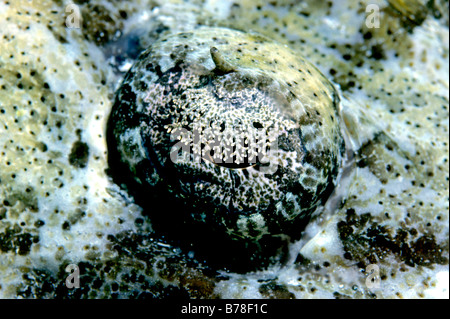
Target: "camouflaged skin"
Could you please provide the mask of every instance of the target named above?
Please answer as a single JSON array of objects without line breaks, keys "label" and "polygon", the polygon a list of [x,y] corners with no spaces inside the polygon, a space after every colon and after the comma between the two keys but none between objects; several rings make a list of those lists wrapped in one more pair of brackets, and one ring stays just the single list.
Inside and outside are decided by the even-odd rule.
[{"label": "camouflaged skin", "polygon": [[[3,1],[0,6],[0,297],[124,298],[181,296],[195,298],[448,298],[448,170],[448,1],[232,1],[75,1],[82,16],[79,28],[66,26],[65,19],[74,12],[70,1]],[[159,38],[173,33],[194,31],[201,25],[256,32],[285,46],[317,67],[335,86],[341,98],[339,113],[347,131],[346,147],[353,151],[352,164],[344,169],[343,177],[321,213],[309,222],[300,240],[288,246],[292,257],[265,270],[252,273],[218,272],[191,250],[182,249],[154,235],[149,217],[109,176],[105,130],[115,94],[127,70],[139,53]],[[69,290],[65,284],[67,264],[79,265],[81,288]],[[370,3],[379,7],[379,27],[368,27],[366,20],[371,12],[365,12]],[[379,288],[368,285],[371,264],[379,267]],[[218,55],[216,59],[226,72],[230,65]],[[231,249],[211,244],[210,249]]]}]

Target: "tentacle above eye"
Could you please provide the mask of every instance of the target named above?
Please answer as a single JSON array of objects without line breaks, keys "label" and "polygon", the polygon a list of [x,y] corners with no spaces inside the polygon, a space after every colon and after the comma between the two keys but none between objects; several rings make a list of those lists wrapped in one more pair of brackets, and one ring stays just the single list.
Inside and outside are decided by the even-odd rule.
[{"label": "tentacle above eye", "polygon": [[215,65],[216,65],[215,72],[222,74],[225,74],[236,71],[235,67],[234,67],[224,59],[224,58],[220,52],[216,47],[211,47],[210,51],[212,59],[213,60]]}]

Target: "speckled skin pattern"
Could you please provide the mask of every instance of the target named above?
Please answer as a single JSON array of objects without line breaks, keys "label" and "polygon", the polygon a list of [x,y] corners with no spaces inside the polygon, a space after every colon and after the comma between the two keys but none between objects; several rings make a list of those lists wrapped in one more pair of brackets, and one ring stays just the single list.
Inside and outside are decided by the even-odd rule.
[{"label": "speckled skin pattern", "polygon": [[[123,298],[180,296],[198,298],[419,298],[448,297],[448,213],[449,207],[448,118],[448,1],[381,1],[187,1],[75,1],[83,16],[79,28],[66,26],[65,19],[72,11],[67,9],[68,1],[2,1],[0,8],[0,297]],[[283,63],[286,55],[297,54],[316,67],[336,87],[340,100],[336,111],[343,127],[346,163],[334,192],[312,217],[298,240],[288,245],[286,258],[267,263],[267,269],[250,272],[219,269],[198,252],[157,233],[153,212],[163,209],[155,194],[148,194],[150,211],[119,183],[109,163],[107,141],[107,122],[124,76],[139,54],[160,39],[181,32],[196,32],[203,26],[239,30],[247,34],[251,31],[280,44],[279,49],[265,56],[234,51],[204,51],[208,73],[217,64],[227,78],[240,73],[252,58]],[[79,265],[81,288],[68,289],[65,284],[67,264]],[[368,4],[376,4],[380,10],[379,28],[371,28],[366,24]],[[282,87],[292,82],[290,67],[265,64],[266,68],[284,69],[275,77]],[[368,285],[370,264],[378,266],[380,283],[378,288]],[[207,250],[226,250],[212,240]],[[256,254],[254,264],[267,262]],[[327,82],[315,76],[307,81]]]},{"label": "speckled skin pattern", "polygon": [[[339,101],[335,88],[316,68],[283,46],[257,34],[250,34],[223,28],[206,27],[190,32],[182,32],[159,40],[143,53],[127,75],[117,93],[117,98],[108,122],[108,145],[111,170],[122,176],[127,170],[137,182],[135,189],[143,194],[141,206],[148,204],[148,194],[158,192],[170,194],[185,209],[151,209],[153,214],[169,215],[169,229],[176,219],[190,219],[194,222],[204,224],[203,229],[212,229],[201,240],[212,241],[214,233],[232,240],[255,242],[269,242],[268,237],[281,237],[298,239],[309,216],[322,203],[326,202],[336,184],[344,149],[337,109]],[[181,147],[186,147],[186,159],[171,160],[172,147],[178,136]],[[182,230],[185,242],[190,231],[206,232],[185,225]],[[252,246],[247,255],[262,254],[266,249],[256,249]],[[257,142],[252,136],[257,128],[264,134]],[[167,204],[174,201],[161,195],[160,201]],[[277,143],[271,153],[263,154],[273,143]],[[229,65],[229,70],[224,70],[222,59]],[[114,165],[118,158],[121,165]]]}]

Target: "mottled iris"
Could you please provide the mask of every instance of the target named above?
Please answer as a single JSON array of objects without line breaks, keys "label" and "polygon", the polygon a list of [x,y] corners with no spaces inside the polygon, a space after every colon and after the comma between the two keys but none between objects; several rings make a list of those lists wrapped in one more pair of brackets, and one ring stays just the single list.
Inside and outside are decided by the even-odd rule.
[{"label": "mottled iris", "polygon": [[291,240],[298,239],[311,214],[326,201],[337,183],[344,149],[337,109],[339,99],[334,87],[315,67],[287,48],[260,35],[226,29],[205,27],[192,32],[175,34],[156,42],[142,54],[126,76],[118,91],[108,124],[108,139],[109,159],[112,175],[145,209],[156,231],[188,248],[231,268],[243,258],[251,264],[264,266],[270,258],[282,258],[278,252]]}]

